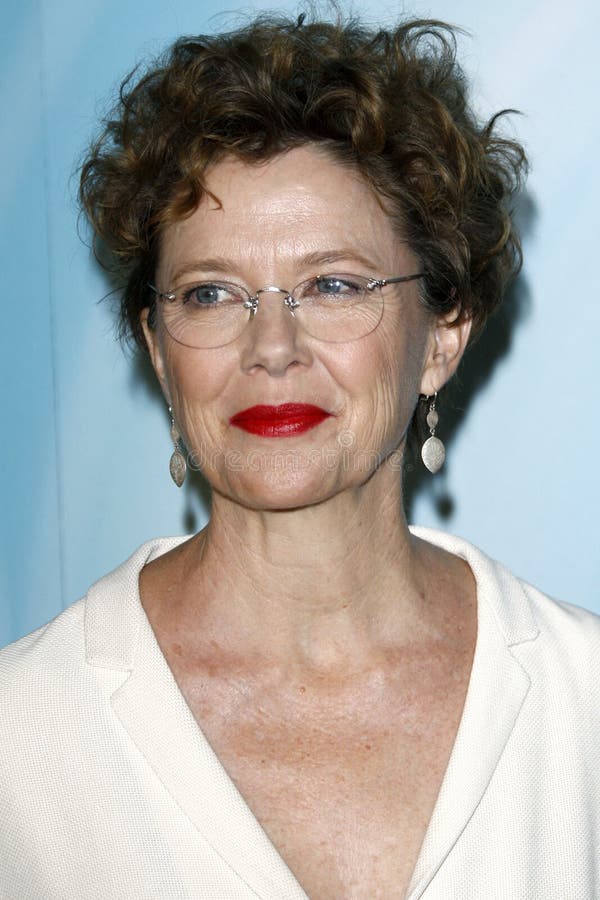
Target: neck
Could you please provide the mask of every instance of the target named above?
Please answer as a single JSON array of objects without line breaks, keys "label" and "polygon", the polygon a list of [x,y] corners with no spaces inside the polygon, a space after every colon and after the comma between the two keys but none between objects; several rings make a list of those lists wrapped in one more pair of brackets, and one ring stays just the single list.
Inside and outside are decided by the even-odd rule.
[{"label": "neck", "polygon": [[398,474],[379,470],[366,485],[342,493],[318,505],[291,511],[259,511],[246,509],[224,497],[215,495],[209,527],[185,546],[169,590],[168,615],[198,646],[223,642],[227,635],[227,652],[247,658],[262,656],[287,667],[308,667],[319,670],[335,670],[349,665],[358,668],[389,648],[410,643],[434,629],[430,603],[428,551],[410,535],[402,509]]}]

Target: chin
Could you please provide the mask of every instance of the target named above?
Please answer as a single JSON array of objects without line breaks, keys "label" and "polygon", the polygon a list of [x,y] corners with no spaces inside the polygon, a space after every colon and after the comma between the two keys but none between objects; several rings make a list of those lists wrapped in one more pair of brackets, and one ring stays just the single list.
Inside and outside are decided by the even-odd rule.
[{"label": "chin", "polygon": [[259,471],[248,469],[238,473],[227,473],[227,477],[213,480],[208,476],[209,481],[214,491],[247,508],[259,510],[289,510],[303,508],[322,503],[343,488],[339,483],[335,472],[324,472],[322,467],[313,466],[307,469],[298,465],[285,468],[267,467]]},{"label": "chin", "polygon": [[337,459],[335,463],[328,465],[321,457],[317,460],[300,455],[289,455],[262,457],[262,465],[247,466],[242,470],[217,473],[204,473],[213,491],[249,509],[262,510],[292,510],[316,506],[348,490],[353,490],[366,484],[378,469],[380,465],[373,465],[373,457],[379,455],[371,454],[368,461],[351,458],[347,460]]}]

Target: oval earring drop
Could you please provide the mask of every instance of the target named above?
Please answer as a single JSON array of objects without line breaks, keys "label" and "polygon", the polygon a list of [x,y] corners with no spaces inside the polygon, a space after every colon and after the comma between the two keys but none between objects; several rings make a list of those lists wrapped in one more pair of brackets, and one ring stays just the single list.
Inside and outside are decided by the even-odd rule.
[{"label": "oval earring drop", "polygon": [[445,447],[443,443],[439,438],[435,436],[435,432],[439,419],[436,407],[437,392],[435,392],[431,400],[428,412],[426,418],[426,422],[431,434],[422,445],[421,454],[423,462],[427,469],[434,474],[440,470],[445,460]]},{"label": "oval earring drop", "polygon": [[171,406],[169,410],[171,418],[170,435],[174,446],[174,450],[170,458],[169,469],[171,477],[177,487],[181,487],[185,481],[187,470],[187,466],[185,458],[180,448],[180,443],[181,437],[174,420]]}]

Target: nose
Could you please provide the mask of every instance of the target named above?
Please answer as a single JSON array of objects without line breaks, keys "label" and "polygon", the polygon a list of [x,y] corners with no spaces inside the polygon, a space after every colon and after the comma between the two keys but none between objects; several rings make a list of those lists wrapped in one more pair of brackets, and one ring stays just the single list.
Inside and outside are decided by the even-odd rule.
[{"label": "nose", "polygon": [[249,372],[255,369],[264,369],[273,377],[283,377],[291,366],[310,364],[311,354],[302,329],[298,324],[291,310],[285,302],[289,292],[275,287],[267,287],[256,291],[257,306],[244,331],[241,359],[244,370]]}]

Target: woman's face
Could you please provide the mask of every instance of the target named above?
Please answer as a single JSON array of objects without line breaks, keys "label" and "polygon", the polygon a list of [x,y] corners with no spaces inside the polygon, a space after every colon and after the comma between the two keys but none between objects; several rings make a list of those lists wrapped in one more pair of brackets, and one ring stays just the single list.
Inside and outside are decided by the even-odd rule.
[{"label": "woman's face", "polygon": [[[284,294],[260,294],[258,311],[235,341],[214,349],[193,349],[175,341],[165,329],[160,302],[156,327],[151,331],[143,319],[153,363],[189,454],[215,490],[250,508],[281,509],[313,504],[365,483],[388,456],[401,447],[419,394],[438,390],[457,365],[466,331],[435,320],[418,301],[419,281],[384,288],[385,306],[381,321],[370,334],[349,342],[322,342],[305,333],[283,303]],[[216,165],[207,178],[207,188],[221,203],[207,195],[192,216],[169,227],[162,237],[156,283],[163,293],[197,280],[224,280],[244,286],[251,294],[270,284],[290,291],[309,276],[343,272],[382,278],[419,273],[421,263],[400,240],[370,187],[357,172],[308,145],[255,166],[231,158]],[[299,410],[299,422],[285,410],[268,410],[266,425],[257,406],[280,407],[284,404],[310,404],[323,412],[311,419],[310,410]]]}]

